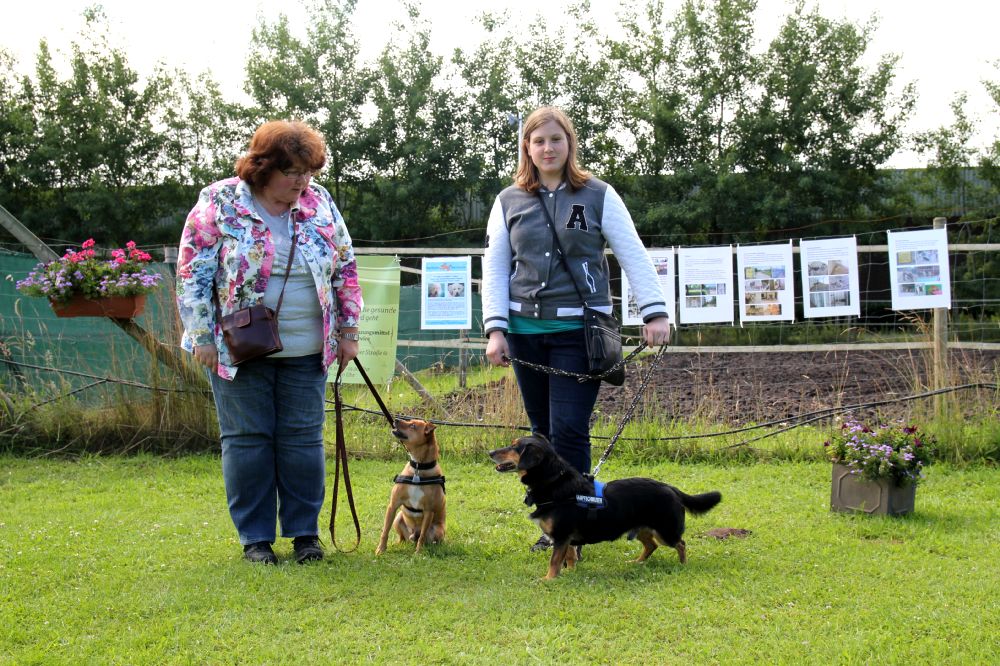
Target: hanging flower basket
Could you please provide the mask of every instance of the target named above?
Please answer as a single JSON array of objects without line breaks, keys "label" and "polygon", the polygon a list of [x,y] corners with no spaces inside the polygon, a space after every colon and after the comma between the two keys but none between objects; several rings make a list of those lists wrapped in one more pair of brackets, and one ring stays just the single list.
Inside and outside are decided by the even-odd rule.
[{"label": "hanging flower basket", "polygon": [[74,317],[87,316],[131,319],[142,313],[147,294],[157,288],[162,278],[160,274],[148,270],[145,266],[151,259],[150,255],[137,248],[131,240],[125,247],[111,251],[109,259],[100,259],[96,255],[94,239],[87,239],[80,251],[70,250],[60,259],[37,265],[26,278],[17,282],[17,289],[25,295],[48,298],[55,314],[60,317]]},{"label": "hanging flower basket", "polygon": [[52,301],[51,305],[54,313],[59,317],[108,317],[116,319],[132,319],[140,315],[144,310],[146,295],[111,297],[96,299],[90,299],[78,295],[65,302]]}]

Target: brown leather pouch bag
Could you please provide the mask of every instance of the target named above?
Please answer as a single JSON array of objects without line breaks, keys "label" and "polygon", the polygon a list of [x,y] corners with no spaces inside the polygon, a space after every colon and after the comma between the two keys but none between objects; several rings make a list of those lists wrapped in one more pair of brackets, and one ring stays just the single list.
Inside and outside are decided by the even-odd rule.
[{"label": "brown leather pouch bag", "polygon": [[240,309],[221,318],[221,325],[224,339],[234,366],[281,351],[283,347],[279,336],[277,316],[274,310],[262,304]]},{"label": "brown leather pouch bag", "polygon": [[285,274],[285,280],[275,309],[268,308],[263,303],[243,308],[223,317],[216,302],[216,313],[220,320],[224,341],[230,353],[232,365],[237,366],[248,361],[264,357],[283,350],[278,330],[278,319],[288,275],[291,270],[296,247],[297,225],[293,228],[292,239]]}]

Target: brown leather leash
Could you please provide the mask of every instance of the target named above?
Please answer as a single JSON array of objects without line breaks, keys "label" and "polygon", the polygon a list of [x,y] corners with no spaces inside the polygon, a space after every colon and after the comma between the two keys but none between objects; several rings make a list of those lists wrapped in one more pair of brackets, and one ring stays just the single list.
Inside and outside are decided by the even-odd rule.
[{"label": "brown leather leash", "polygon": [[[345,366],[340,364],[334,384],[336,430],[335,475],[333,490],[331,514],[329,528],[332,544],[337,551],[347,553],[352,552],[360,546],[361,532],[349,476],[348,459],[346,444],[343,427],[342,406],[342,400],[340,392],[341,379]],[[337,544],[335,533],[335,519],[337,510],[339,487],[340,467],[343,463],[345,489],[356,532],[356,542],[353,547],[348,550],[341,549]],[[354,358],[354,363],[389,423],[390,427],[394,427],[394,419],[358,359]]]}]

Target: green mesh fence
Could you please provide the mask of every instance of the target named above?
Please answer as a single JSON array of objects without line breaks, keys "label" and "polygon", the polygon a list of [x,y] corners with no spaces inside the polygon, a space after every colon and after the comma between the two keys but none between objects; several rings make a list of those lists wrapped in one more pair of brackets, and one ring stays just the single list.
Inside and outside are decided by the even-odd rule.
[{"label": "green mesh fence", "polygon": [[[39,394],[42,399],[78,390],[77,399],[90,405],[109,400],[130,400],[148,394],[147,389],[109,383],[87,387],[105,377],[165,388],[180,388],[181,384],[168,370],[156,364],[140,345],[108,319],[99,317],[58,318],[52,311],[45,299],[26,297],[17,292],[15,286],[38,262],[28,254],[0,254],[0,327],[0,383],[8,392],[19,393],[30,390]],[[460,355],[457,347],[458,331],[420,331],[420,288],[402,287],[400,296],[399,335],[400,340],[444,340],[440,348],[398,346],[397,357],[411,372],[437,365],[458,366]],[[180,337],[180,326],[173,300],[172,268],[165,264],[153,264],[151,268],[165,275],[164,285],[148,297],[145,312],[136,320],[164,344],[177,347]],[[481,302],[478,294],[473,294],[473,317],[475,327],[466,334],[476,338],[481,335]],[[469,351],[469,363],[477,362],[481,352]]]}]

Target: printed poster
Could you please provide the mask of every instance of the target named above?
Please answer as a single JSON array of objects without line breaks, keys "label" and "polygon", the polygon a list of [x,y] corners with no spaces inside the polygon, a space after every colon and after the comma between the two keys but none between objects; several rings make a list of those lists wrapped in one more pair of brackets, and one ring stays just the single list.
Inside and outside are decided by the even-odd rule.
[{"label": "printed poster", "polygon": [[[658,276],[659,282],[666,299],[666,311],[669,315],[670,322],[676,327],[676,313],[675,271],[674,248],[659,250],[652,250],[648,253]],[[626,274],[622,270],[622,289],[623,303],[627,303],[623,313],[623,325],[641,325],[643,322],[640,314]]]},{"label": "printed poster", "polygon": [[[400,289],[400,265],[397,257],[360,255],[356,256],[359,279],[364,301],[359,327],[359,361],[373,383],[386,383],[391,379],[395,371]],[[342,383],[359,384],[365,383],[354,363],[350,363],[342,376]],[[335,363],[329,370],[328,381],[335,381],[337,368]]]},{"label": "printed poster", "polygon": [[423,258],[421,275],[421,330],[472,329],[471,256],[461,257]]},{"label": "printed poster", "polygon": [[805,318],[852,316],[860,316],[860,284],[856,238],[849,237],[823,240],[800,240],[800,247],[803,312]]},{"label": "printed poster", "polygon": [[951,308],[950,275],[946,228],[926,230],[899,232],[888,232],[890,282],[892,294],[892,310],[905,310],[929,308]]},{"label": "printed poster", "polygon": [[740,305],[740,324],[756,321],[794,321],[793,248],[790,240],[787,244],[783,244],[737,247],[738,301]]},{"label": "printed poster", "polygon": [[732,255],[732,246],[701,248],[678,248],[679,304],[680,323],[699,323],[732,322],[734,317],[732,296],[733,292]]}]

